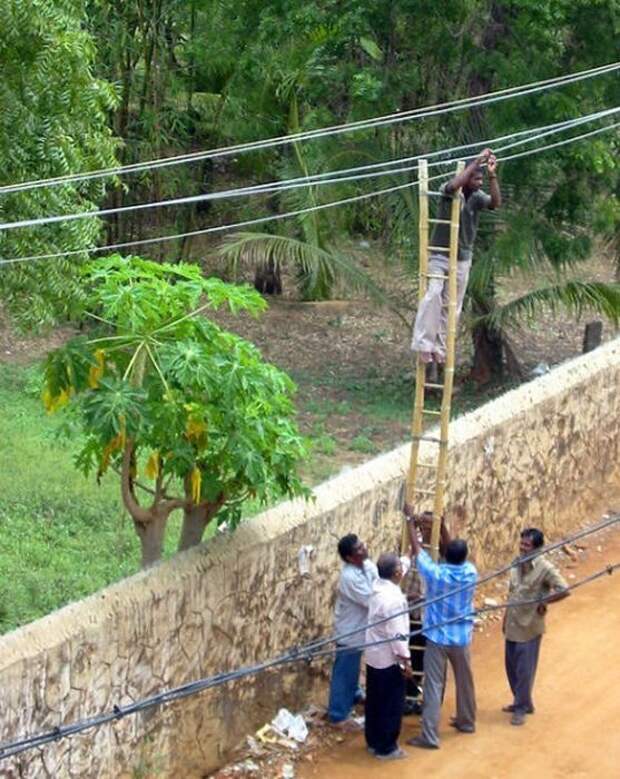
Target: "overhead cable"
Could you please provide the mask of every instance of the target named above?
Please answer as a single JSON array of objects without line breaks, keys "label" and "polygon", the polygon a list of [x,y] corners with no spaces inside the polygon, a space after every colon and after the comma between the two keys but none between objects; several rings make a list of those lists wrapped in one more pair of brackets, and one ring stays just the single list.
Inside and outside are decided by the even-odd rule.
[{"label": "overhead cable", "polygon": [[111,167],[83,173],[71,174],[0,186],[0,195],[48,186],[53,186],[146,171],[167,166],[229,156],[236,154],[265,149],[357,131],[375,128],[416,119],[421,119],[476,107],[549,90],[614,72],[620,68],[620,61],[574,73],[495,91],[480,95],[390,114],[363,120],[246,143],[239,144],[121,166]]},{"label": "overhead cable", "polygon": [[[0,265],[5,265],[67,257],[114,251],[119,249],[165,242],[212,233],[237,230],[241,228],[281,220],[372,198],[417,186],[418,181],[410,181],[405,183],[304,208],[278,214],[274,214],[247,220],[164,236],[126,241],[87,249],[72,250],[5,259],[0,259]],[[620,123],[615,123],[551,144],[505,157],[498,157],[498,163],[543,152],[553,148],[579,141],[617,128]],[[445,179],[446,173],[429,177],[428,182]]]},{"label": "overhead cable", "polygon": [[[417,165],[409,165],[396,169],[384,169],[390,166],[417,161],[423,158],[452,155],[457,152],[496,144],[511,138],[520,139],[493,150],[498,152],[516,146],[530,143],[551,134],[562,132],[587,123],[612,116],[620,111],[620,106],[583,116],[545,126],[520,131],[507,135],[395,160],[279,181],[164,200],[93,210],[61,215],[53,215],[0,223],[0,231],[9,231],[14,229],[107,216],[156,208],[184,205],[261,194],[269,194],[312,185],[319,186],[344,183],[417,171]],[[453,158],[429,163],[430,168],[449,164]]]}]

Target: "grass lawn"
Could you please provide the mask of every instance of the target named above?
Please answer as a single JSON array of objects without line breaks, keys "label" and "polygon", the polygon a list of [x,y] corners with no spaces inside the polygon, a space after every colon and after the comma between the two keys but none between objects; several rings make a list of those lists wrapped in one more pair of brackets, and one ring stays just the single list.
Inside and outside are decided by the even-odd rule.
[{"label": "grass lawn", "polygon": [[[73,465],[74,449],[56,435],[60,419],[45,414],[39,397],[37,369],[0,364],[0,441],[0,632],[5,632],[44,615],[69,602],[78,599],[139,570],[139,544],[132,525],[121,506],[118,485],[113,474],[108,474],[98,487],[94,478],[86,479]],[[173,553],[180,515],[170,525],[166,548],[167,555]]]}]

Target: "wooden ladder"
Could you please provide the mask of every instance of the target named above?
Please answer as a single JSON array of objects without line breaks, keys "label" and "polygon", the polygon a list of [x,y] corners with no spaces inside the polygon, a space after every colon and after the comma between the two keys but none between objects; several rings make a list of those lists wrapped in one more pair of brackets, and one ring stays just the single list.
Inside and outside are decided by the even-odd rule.
[{"label": "wooden ladder", "polygon": [[[412,429],[412,438],[409,468],[406,485],[406,500],[416,513],[432,509],[433,517],[430,539],[424,545],[436,562],[439,557],[439,546],[441,519],[444,511],[450,417],[455,365],[455,353],[457,318],[457,271],[460,216],[460,192],[453,194],[449,220],[429,217],[429,197],[442,198],[441,192],[430,191],[428,185],[428,165],[426,160],[420,160],[418,169],[419,183],[419,298],[420,304],[426,293],[429,279],[436,279],[438,275],[429,272],[429,253],[447,249],[449,254],[446,351],[442,384],[427,381],[427,366],[418,355],[416,361],[416,377]],[[420,701],[423,678],[423,663],[424,641],[416,635],[410,644],[415,678],[419,687],[418,695],[408,697]],[[449,246],[436,246],[429,243],[429,229],[436,224],[449,224]],[[429,409],[425,405],[428,390],[441,391],[441,411]],[[422,441],[429,441],[436,453],[431,462],[420,462],[420,445]],[[435,418],[439,421],[438,433],[429,434],[425,432],[425,421]],[[404,554],[409,547],[406,522],[403,527],[402,548]],[[411,632],[421,628],[421,617],[411,615]],[[420,474],[428,475],[429,470],[433,474],[431,489],[426,478],[421,486]],[[464,162],[457,163],[456,174],[464,170]],[[440,279],[447,278],[441,273]]]}]

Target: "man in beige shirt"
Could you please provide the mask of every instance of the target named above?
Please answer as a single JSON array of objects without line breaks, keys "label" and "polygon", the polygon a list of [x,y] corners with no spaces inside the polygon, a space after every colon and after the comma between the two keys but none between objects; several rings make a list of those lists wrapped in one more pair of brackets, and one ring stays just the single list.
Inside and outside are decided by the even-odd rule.
[{"label": "man in beige shirt", "polygon": [[[520,562],[510,570],[509,602],[535,601],[521,605],[508,606],[505,613],[503,629],[505,636],[505,661],[507,676],[513,696],[513,703],[504,707],[503,711],[512,713],[511,725],[524,725],[525,715],[534,713],[532,692],[537,666],[542,635],[545,631],[545,616],[548,604],[564,599],[570,594],[567,590],[568,585],[554,565],[540,555],[531,560]],[[520,543],[520,557],[527,557],[544,545],[544,534],[536,528],[529,528],[521,532]]]}]

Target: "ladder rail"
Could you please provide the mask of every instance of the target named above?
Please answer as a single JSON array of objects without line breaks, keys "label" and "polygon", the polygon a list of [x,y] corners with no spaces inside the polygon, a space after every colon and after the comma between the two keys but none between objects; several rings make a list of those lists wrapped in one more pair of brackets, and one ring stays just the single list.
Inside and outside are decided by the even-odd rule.
[{"label": "ladder rail", "polygon": [[[426,374],[426,366],[418,355],[416,362],[416,379],[414,405],[411,427],[411,447],[409,469],[406,485],[406,495],[408,504],[413,502],[417,477],[417,470],[420,444],[423,428],[424,389]],[[429,207],[428,194],[428,164],[426,160],[420,160],[418,169],[419,187],[419,303],[423,300],[427,290],[428,254]],[[405,550],[408,545],[406,522],[403,526],[401,547]]]},{"label": "ladder rail", "polygon": [[[446,342],[446,360],[444,368],[444,376],[440,423],[440,439],[444,445],[439,448],[437,468],[436,485],[433,509],[433,521],[431,533],[431,556],[436,562],[439,557],[439,546],[441,522],[445,503],[445,487],[447,474],[449,427],[454,376],[457,318],[458,282],[458,245],[461,204],[460,190],[453,197],[451,206],[450,223],[450,240],[448,282],[448,308]],[[457,165],[457,176],[464,168],[464,163],[460,161]]]},{"label": "ladder rail", "polygon": [[[423,495],[429,497],[433,512],[433,522],[431,530],[430,551],[434,560],[438,560],[441,519],[444,510],[447,467],[449,426],[454,375],[457,308],[457,295],[458,241],[460,222],[460,192],[455,194],[452,198],[449,220],[429,217],[429,195],[433,195],[428,186],[428,164],[426,160],[419,160],[419,305],[423,300],[427,290],[429,279],[439,276],[447,281],[448,300],[447,307],[446,359],[443,384],[430,384],[435,388],[442,390],[441,411],[425,409],[425,390],[432,387],[426,382],[426,365],[418,354],[416,361],[416,380],[411,429],[411,442],[410,459],[406,485],[406,501],[411,505],[419,503],[416,499]],[[449,224],[449,246],[442,247],[449,254],[448,275],[429,273],[429,257],[432,247],[429,238],[429,227],[434,224]],[[417,484],[419,469],[430,467],[419,462],[421,440],[436,440],[439,445],[436,455],[435,478],[431,489],[420,489]],[[424,416],[439,416],[439,438],[424,435]],[[404,522],[401,547],[404,552],[408,548],[407,526]],[[464,168],[464,162],[458,162],[456,171],[458,175]]]}]

